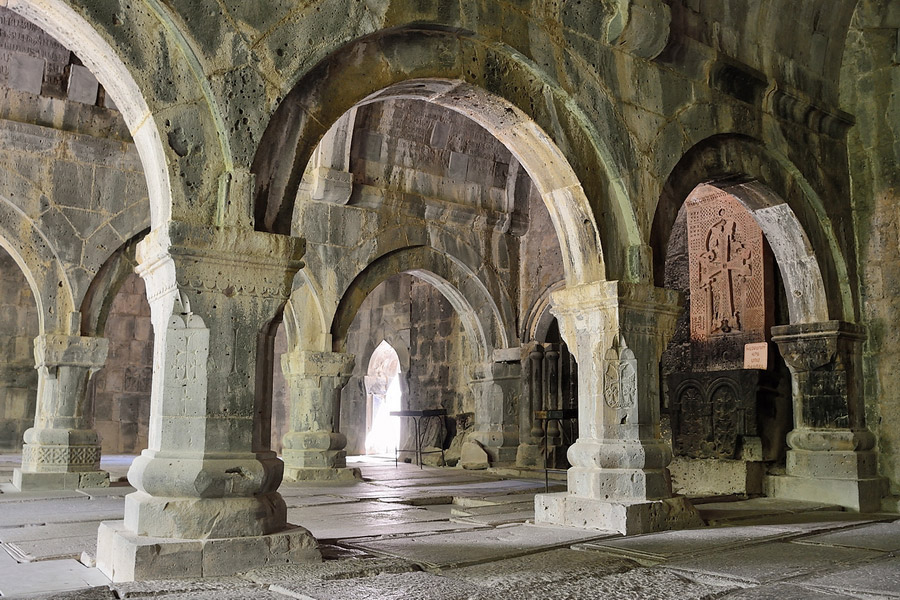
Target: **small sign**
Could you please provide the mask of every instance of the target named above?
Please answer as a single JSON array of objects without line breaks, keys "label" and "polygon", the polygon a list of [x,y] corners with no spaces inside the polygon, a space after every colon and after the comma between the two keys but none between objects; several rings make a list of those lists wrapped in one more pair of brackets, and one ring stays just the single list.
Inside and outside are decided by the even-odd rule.
[{"label": "small sign", "polygon": [[768,367],[768,342],[760,342],[758,343],[751,343],[745,344],[744,369],[753,369],[766,370]]}]

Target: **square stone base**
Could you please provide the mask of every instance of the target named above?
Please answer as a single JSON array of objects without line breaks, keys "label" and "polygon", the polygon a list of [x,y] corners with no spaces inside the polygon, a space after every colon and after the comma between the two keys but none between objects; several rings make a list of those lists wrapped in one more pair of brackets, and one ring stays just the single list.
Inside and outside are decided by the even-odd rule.
[{"label": "square stone base", "polygon": [[42,490],[76,489],[85,488],[109,487],[110,481],[109,474],[104,471],[72,472],[31,472],[16,468],[13,473],[13,485],[21,491]]},{"label": "square stone base", "polygon": [[321,557],[316,540],[305,528],[295,527],[276,533],[263,536],[209,539],[175,539],[140,536],[125,528],[124,521],[108,521],[101,523],[98,531],[97,568],[114,582],[120,582],[161,579],[231,576],[258,568],[306,562],[319,562]]},{"label": "square stone base", "polygon": [[766,463],[741,460],[713,459],[699,459],[684,457],[675,457],[668,467],[671,476],[672,488],[675,493],[688,496],[723,495],[733,494],[746,495],[758,495],[763,493],[763,483],[766,467]]},{"label": "square stone base", "polygon": [[292,467],[285,464],[283,480],[288,481],[341,481],[350,482],[362,480],[361,472],[359,468],[353,467],[334,468]]},{"label": "square stone base", "polygon": [[606,531],[616,531],[625,535],[632,535],[659,531],[702,527],[704,523],[691,503],[683,497],[679,497],[629,504],[619,503],[575,496],[565,492],[548,494],[539,494],[535,496],[535,522],[540,523]]},{"label": "square stone base", "polygon": [[885,480],[881,478],[851,479],[841,479],[811,478],[786,475],[766,477],[766,495],[778,498],[839,505],[857,512],[877,512],[881,510],[882,497],[885,491]]}]

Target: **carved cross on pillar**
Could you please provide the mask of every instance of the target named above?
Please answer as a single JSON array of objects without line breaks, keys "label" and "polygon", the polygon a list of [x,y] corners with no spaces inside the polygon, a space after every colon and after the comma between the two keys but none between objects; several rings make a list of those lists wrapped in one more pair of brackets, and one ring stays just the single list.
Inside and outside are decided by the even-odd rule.
[{"label": "carved cross on pillar", "polygon": [[733,330],[742,330],[741,311],[735,301],[735,287],[738,280],[747,281],[754,273],[750,263],[751,251],[735,237],[737,225],[734,219],[725,216],[725,208],[719,210],[719,215],[723,217],[713,225],[707,233],[706,252],[701,255],[699,287],[706,292],[711,315],[708,333],[729,333]]}]

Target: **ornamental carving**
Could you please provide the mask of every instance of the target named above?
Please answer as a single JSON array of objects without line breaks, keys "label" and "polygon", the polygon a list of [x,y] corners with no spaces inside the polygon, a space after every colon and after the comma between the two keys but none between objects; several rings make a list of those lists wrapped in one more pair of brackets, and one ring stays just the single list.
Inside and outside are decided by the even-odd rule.
[{"label": "ornamental carving", "polygon": [[744,335],[747,342],[765,341],[766,315],[766,281],[763,233],[749,212],[732,195],[705,187],[687,201],[688,248],[690,261],[691,323],[691,340],[702,341],[733,335]]},{"label": "ornamental carving", "polygon": [[637,401],[637,363],[634,353],[625,344],[621,338],[617,338],[612,347],[606,350],[601,361],[601,371],[604,375],[604,400],[610,408],[625,409],[633,407]]}]

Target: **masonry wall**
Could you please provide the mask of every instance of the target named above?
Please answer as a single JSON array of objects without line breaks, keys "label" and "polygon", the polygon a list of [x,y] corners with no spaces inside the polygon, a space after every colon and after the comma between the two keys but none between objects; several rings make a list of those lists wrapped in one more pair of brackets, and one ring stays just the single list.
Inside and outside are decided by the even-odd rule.
[{"label": "masonry wall", "polygon": [[8,253],[0,249],[0,451],[20,450],[22,446],[24,431],[34,424],[37,387],[37,373],[34,367],[33,339],[38,335],[38,315],[34,297],[22,271]]},{"label": "masonry wall", "polygon": [[94,375],[89,391],[89,404],[93,403],[96,429],[101,436],[102,452],[116,454],[135,454],[147,447],[148,436],[153,355],[153,339],[149,305],[146,299],[144,281],[133,273],[125,281],[112,303],[105,330],[109,345],[107,364]]}]

